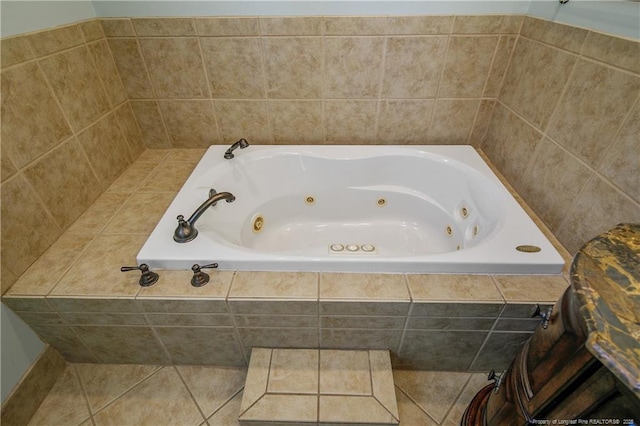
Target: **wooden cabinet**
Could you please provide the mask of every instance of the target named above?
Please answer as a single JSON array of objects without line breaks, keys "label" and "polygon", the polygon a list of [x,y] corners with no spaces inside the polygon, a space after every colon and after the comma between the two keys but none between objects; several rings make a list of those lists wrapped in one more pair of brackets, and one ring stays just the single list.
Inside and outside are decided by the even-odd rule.
[{"label": "wooden cabinet", "polygon": [[[537,424],[640,424],[640,399],[623,384],[599,361],[590,354],[585,345],[588,336],[586,324],[579,310],[579,304],[575,293],[570,286],[560,300],[556,303],[550,316],[547,328],[539,327],[525,345],[501,378],[499,389],[495,393],[493,384],[482,389],[468,406],[461,423],[465,426],[509,426]],[[613,423],[606,423],[611,419],[615,419]]]}]

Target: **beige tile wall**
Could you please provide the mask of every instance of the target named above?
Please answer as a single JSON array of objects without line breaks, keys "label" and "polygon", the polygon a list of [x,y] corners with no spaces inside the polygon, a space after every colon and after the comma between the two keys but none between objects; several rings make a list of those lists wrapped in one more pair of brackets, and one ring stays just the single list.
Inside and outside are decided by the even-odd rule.
[{"label": "beige tile wall", "polygon": [[2,188],[2,293],[6,290],[98,197],[144,150],[143,140],[99,21],[94,20],[49,30],[2,39],[1,75],[2,83]]},{"label": "beige tile wall", "polygon": [[522,19],[518,16],[425,16],[421,17],[310,17],[160,18],[104,19],[102,25],[148,148],[199,148],[215,143],[231,143],[242,137],[254,143],[299,144],[335,143],[428,143],[451,144],[469,143],[474,124],[483,129],[488,115],[479,113],[482,98],[494,98],[507,66]]},{"label": "beige tile wall", "polygon": [[2,40],[2,287],[3,293],[119,175],[145,148],[191,148],[231,142],[243,136],[255,143],[468,143],[480,145],[526,200],[572,252],[595,234],[620,221],[639,221],[638,146],[640,44],[607,35],[521,16],[395,16],[387,17],[206,18],[118,19],[94,20]]},{"label": "beige tile wall", "polygon": [[498,98],[490,125],[481,146],[492,161],[571,253],[575,253],[585,242],[620,222],[640,222],[640,43],[533,18],[526,17]]}]

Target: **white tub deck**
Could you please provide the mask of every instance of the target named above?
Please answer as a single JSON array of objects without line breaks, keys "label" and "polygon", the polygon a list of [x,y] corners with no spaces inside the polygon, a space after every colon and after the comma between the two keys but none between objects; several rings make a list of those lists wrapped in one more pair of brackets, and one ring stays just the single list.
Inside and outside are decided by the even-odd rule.
[{"label": "white tub deck", "polygon": [[[275,146],[253,145],[243,150],[236,150],[234,160],[223,159],[226,146],[210,147],[169,207],[138,255],[137,260],[154,268],[189,269],[194,264],[216,263],[225,270],[441,273],[516,274],[555,274],[562,271],[564,260],[471,146]],[[233,193],[237,199],[233,203],[220,202],[206,211],[195,224],[199,234],[195,240],[185,243],[172,241],[178,215],[189,217],[208,196],[210,188]],[[517,251],[518,246],[539,247],[537,252]]]}]

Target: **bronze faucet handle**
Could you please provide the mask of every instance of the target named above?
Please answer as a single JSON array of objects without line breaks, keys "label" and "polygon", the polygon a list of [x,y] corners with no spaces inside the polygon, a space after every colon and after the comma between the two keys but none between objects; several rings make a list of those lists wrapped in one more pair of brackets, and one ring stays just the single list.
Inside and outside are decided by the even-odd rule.
[{"label": "bronze faucet handle", "polygon": [[139,285],[145,287],[151,286],[156,283],[159,279],[159,275],[149,269],[148,265],[143,263],[138,266],[123,266],[120,268],[121,272],[126,272],[130,271],[137,270],[141,271],[141,276],[139,281]]},{"label": "bronze faucet handle", "polygon": [[200,270],[206,268],[218,268],[218,263],[212,263],[202,266],[195,264],[191,268],[194,273],[193,278],[192,276],[191,282],[192,286],[197,287],[201,287],[209,282],[210,276],[206,273]]}]

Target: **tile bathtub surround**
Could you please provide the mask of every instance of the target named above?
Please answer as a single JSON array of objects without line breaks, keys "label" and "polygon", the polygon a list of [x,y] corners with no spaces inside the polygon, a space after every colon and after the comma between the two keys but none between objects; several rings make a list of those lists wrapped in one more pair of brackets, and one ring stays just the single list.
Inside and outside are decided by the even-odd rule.
[{"label": "tile bathtub surround", "polygon": [[640,140],[637,135],[640,110],[640,43],[526,16],[484,140],[480,146],[492,161],[566,248],[572,253],[594,236],[622,222],[638,222],[640,218],[640,204],[638,180]]},{"label": "tile bathtub surround", "polygon": [[[230,143],[242,137],[256,143],[428,143],[451,144],[467,143],[474,126],[485,126],[485,114],[476,118],[482,98],[495,98],[508,63],[523,16],[494,16],[284,17],[104,18],[101,22],[121,78],[148,147],[198,147],[213,143]],[[194,121],[190,135],[181,134],[185,120]],[[407,131],[399,137],[388,130],[406,127]],[[195,121],[185,111],[195,111],[199,119]],[[407,116],[413,117],[410,125],[405,122]]]},{"label": "tile bathtub surround", "polygon": [[128,102],[128,98],[99,21],[94,20],[3,39],[1,60],[2,98],[2,292],[6,291],[54,242],[144,150],[142,137]]}]

